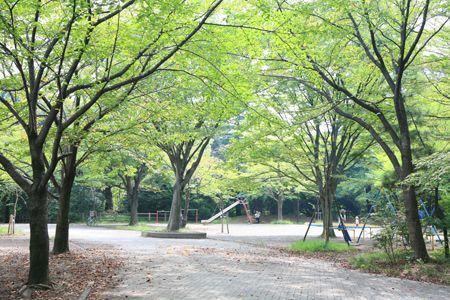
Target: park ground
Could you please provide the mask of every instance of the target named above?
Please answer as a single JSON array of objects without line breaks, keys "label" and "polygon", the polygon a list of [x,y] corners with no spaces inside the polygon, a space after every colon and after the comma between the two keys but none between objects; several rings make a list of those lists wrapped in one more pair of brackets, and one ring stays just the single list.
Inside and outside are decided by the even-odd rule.
[{"label": "park ground", "polygon": [[[74,224],[70,229],[71,253],[61,257],[51,257],[52,277],[55,281],[55,290],[50,292],[33,292],[33,299],[78,299],[83,292],[89,291],[89,299],[370,299],[449,299],[450,287],[442,285],[365,273],[345,268],[337,260],[300,256],[281,250],[302,237],[306,229],[306,225],[240,224],[230,224],[230,234],[221,233],[221,224],[203,225],[189,225],[192,230],[208,232],[208,239],[200,240],[143,238],[138,231],[115,230],[110,227],[90,227]],[[26,224],[16,226],[23,234],[12,237],[0,237],[1,275],[0,299],[18,299],[18,291],[26,278],[28,237]],[[313,227],[309,234],[312,238],[320,234],[320,227]],[[54,233],[54,225],[49,225],[50,236]],[[7,267],[15,266],[14,271]]]}]

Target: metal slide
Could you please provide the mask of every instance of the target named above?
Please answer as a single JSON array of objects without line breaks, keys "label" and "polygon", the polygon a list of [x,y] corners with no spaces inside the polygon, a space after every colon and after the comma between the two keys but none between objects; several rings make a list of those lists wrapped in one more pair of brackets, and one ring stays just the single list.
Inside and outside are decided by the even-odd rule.
[{"label": "metal slide", "polygon": [[241,200],[236,200],[235,202],[224,209],[222,210],[224,211],[220,211],[207,220],[201,220],[202,225],[203,224],[207,224],[210,223],[223,214],[224,214],[236,206],[240,204],[241,204]]}]

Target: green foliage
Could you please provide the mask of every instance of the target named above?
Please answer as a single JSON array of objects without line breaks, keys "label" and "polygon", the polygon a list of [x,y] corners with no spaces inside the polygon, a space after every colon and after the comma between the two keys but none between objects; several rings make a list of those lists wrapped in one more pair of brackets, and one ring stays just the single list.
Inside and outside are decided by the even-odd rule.
[{"label": "green foliage", "polygon": [[376,242],[376,246],[384,250],[384,252],[388,258],[390,262],[396,262],[398,258],[396,254],[396,246],[398,242],[396,231],[397,227],[390,224],[382,228],[381,232],[377,233],[374,237],[374,238]]},{"label": "green foliage", "polygon": [[373,252],[361,254],[350,258],[349,261],[350,265],[356,268],[375,273],[381,273],[393,276],[401,276],[402,278],[406,278],[426,280],[446,284],[450,284],[450,260],[444,256],[443,250],[441,249],[429,253],[432,260],[430,263],[424,263],[420,261],[412,261],[413,254],[408,251],[396,251],[395,255],[397,259],[394,263],[386,252]]},{"label": "green foliage", "polygon": [[342,252],[351,250],[348,245],[344,243],[330,242],[326,243],[325,241],[321,240],[308,240],[304,241],[299,241],[294,243],[290,245],[288,249],[295,252]]},{"label": "green foliage", "polygon": [[400,247],[404,248],[409,239],[405,215],[403,210],[403,206],[399,203],[395,194],[378,190],[372,190],[370,194],[376,194],[376,199],[372,202],[375,206],[375,212],[370,216],[370,220],[378,224],[382,227],[381,231],[375,235],[376,246],[384,251],[391,262],[395,262],[400,258],[396,255]]}]

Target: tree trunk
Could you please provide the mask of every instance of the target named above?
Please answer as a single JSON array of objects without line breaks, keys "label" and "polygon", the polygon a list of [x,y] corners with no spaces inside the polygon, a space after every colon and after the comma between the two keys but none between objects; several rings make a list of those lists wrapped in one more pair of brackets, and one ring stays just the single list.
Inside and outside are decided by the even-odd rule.
[{"label": "tree trunk", "polygon": [[112,187],[108,186],[107,186],[102,192],[105,197],[105,211],[113,211],[114,208],[113,201]]},{"label": "tree trunk", "polygon": [[278,221],[282,221],[283,219],[283,206],[284,200],[282,196],[280,196],[277,200],[277,213]]},{"label": "tree trunk", "polygon": [[444,239],[444,249],[445,257],[448,258],[449,258],[450,254],[449,256],[449,245],[448,232],[447,228],[445,228],[443,229]]},{"label": "tree trunk", "polygon": [[[429,261],[429,257],[427,251],[424,240],[420,220],[418,214],[418,203],[414,186],[402,185],[404,200],[405,204],[407,224],[409,237],[411,246],[414,252],[414,259],[421,259],[424,261]],[[401,154],[402,164],[400,177],[402,181],[414,172],[409,134],[407,127],[406,115],[402,123],[399,120],[400,127],[404,126],[405,128],[401,129],[402,133],[401,142]]]},{"label": "tree trunk", "polygon": [[332,208],[335,201],[335,195],[337,187],[337,182],[330,176],[334,176],[334,172],[326,177],[325,187],[319,189],[321,194],[320,196],[322,208],[323,226],[323,231],[321,235],[327,243],[329,240],[329,238],[336,237],[333,227],[333,219]]},{"label": "tree trunk", "polygon": [[133,189],[129,195],[128,198],[129,203],[130,207],[130,220],[129,225],[132,226],[138,224],[138,214],[137,216],[138,208],[138,194],[137,190]]},{"label": "tree trunk", "polygon": [[190,189],[188,188],[185,193],[185,207],[182,221],[181,226],[181,228],[185,228],[187,224],[188,217],[188,213],[190,201]]},{"label": "tree trunk", "polygon": [[65,166],[63,170],[60,195],[58,200],[59,204],[57,219],[57,223],[56,227],[55,238],[53,249],[53,253],[56,254],[64,253],[69,251],[69,223],[70,201],[71,193],[76,173],[76,165],[77,147],[71,147],[71,153],[66,159]]},{"label": "tree trunk", "polygon": [[176,231],[180,229],[180,222],[181,213],[182,191],[182,185],[179,178],[177,178],[175,183],[173,187],[173,198],[172,200],[169,220],[167,227],[167,231]]},{"label": "tree trunk", "polygon": [[326,242],[328,242],[330,237],[331,238],[336,237],[336,235],[333,228],[333,218],[332,209],[333,197],[330,195],[322,195],[321,198],[322,215],[323,221],[323,230],[321,236],[321,237],[325,239]]},{"label": "tree trunk", "polygon": [[403,187],[403,193],[405,201],[406,214],[407,218],[407,223],[409,238],[414,254],[414,259],[421,259],[427,262],[429,259],[422,233],[420,220],[418,214],[417,201],[414,187],[410,186]]},{"label": "tree trunk", "polygon": [[[434,192],[434,198],[435,216],[440,220],[444,220],[445,218],[445,213],[441,206],[439,204],[439,187],[435,187]],[[449,258],[450,254],[449,255],[449,250],[448,231],[446,225],[444,221],[442,231],[443,229],[444,241],[443,239],[444,245],[444,253],[446,258]]]},{"label": "tree trunk", "polygon": [[37,190],[33,189],[32,190],[29,196],[30,200],[29,212],[30,222],[30,242],[29,246],[30,254],[30,265],[28,279],[28,284],[40,284],[49,285],[49,269],[48,265],[49,259],[49,239],[47,226],[48,222],[47,190],[47,185]]},{"label": "tree trunk", "polygon": [[66,177],[62,183],[62,187],[61,192],[59,196],[59,206],[58,211],[56,228],[55,235],[55,239],[53,249],[53,253],[56,254],[64,253],[69,251],[69,222],[70,200],[71,192],[74,180],[74,177],[70,179]]},{"label": "tree trunk", "polygon": [[4,196],[2,200],[3,204],[3,208],[2,206],[3,212],[3,221],[4,223],[8,223],[9,221],[9,214],[10,216],[8,203],[9,198],[8,196]]}]

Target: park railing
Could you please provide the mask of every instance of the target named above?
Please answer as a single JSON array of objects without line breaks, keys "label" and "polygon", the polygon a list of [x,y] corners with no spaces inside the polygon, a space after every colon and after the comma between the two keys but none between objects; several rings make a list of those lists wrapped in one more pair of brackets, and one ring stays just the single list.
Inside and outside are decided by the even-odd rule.
[{"label": "park railing", "polygon": [[[140,213],[137,214],[139,219],[144,218],[145,218],[146,221],[150,222],[154,222],[157,224],[161,222],[163,223],[167,223],[168,219],[169,219],[170,211],[166,210],[157,210],[156,212]],[[198,209],[188,209],[188,221],[194,219],[196,224],[198,224]],[[182,210],[181,213],[184,213],[184,210]]]}]

